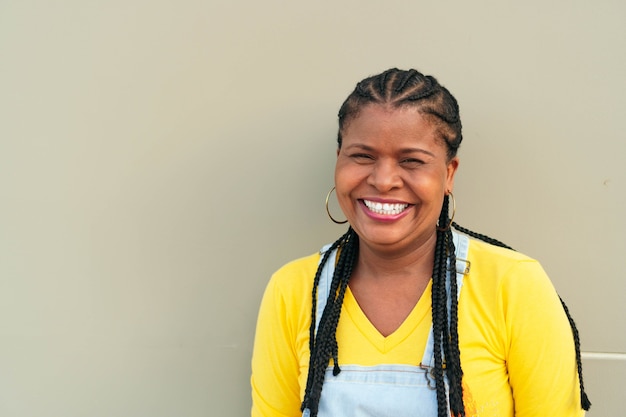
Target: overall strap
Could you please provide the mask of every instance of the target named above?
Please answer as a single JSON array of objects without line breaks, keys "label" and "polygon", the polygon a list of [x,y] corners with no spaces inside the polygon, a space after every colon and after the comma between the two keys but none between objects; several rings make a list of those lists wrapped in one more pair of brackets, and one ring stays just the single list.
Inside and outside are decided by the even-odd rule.
[{"label": "overall strap", "polygon": [[[336,259],[338,253],[338,249],[335,249],[330,255],[321,273],[320,279],[317,290],[316,326],[316,332],[323,313],[326,306],[335,269]],[[323,258],[324,254],[328,251],[332,244],[326,244],[320,251],[320,263]]]}]

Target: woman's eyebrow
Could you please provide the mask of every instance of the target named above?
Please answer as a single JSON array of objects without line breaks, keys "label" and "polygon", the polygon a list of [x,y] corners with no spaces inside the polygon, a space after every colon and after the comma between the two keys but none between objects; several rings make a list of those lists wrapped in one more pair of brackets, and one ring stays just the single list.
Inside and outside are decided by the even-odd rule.
[{"label": "woman's eyebrow", "polygon": [[[427,150],[420,148],[404,148],[399,151],[399,153],[404,155],[406,154],[419,153],[423,153],[434,157],[435,155],[431,152]],[[351,149],[355,148],[370,152],[374,152],[375,148],[368,145],[359,143],[355,143],[350,145],[345,148],[347,149]]]},{"label": "woman's eyebrow", "polygon": [[435,154],[425,149],[419,148],[406,148],[400,150],[400,154],[404,154],[421,153],[427,154],[427,155],[435,157]]}]

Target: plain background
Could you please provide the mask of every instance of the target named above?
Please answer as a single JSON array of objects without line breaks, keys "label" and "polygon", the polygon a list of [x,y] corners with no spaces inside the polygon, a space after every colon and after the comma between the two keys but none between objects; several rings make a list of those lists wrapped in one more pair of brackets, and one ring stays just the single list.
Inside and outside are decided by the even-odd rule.
[{"label": "plain background", "polygon": [[0,0],[0,416],[7,417],[249,416],[249,372],[256,313],[265,284],[273,271],[289,260],[312,253],[345,231],[328,220],[322,202],[333,181],[337,109],[358,80],[389,67],[414,68],[435,76],[455,94],[461,107],[465,133],[455,191],[459,224],[493,236],[540,260],[578,322],[585,354],[585,375],[595,417],[622,415],[626,367],[626,333],[624,299],[625,209],[626,3],[620,0],[426,1],[407,0],[293,1],[138,0],[86,1]]}]

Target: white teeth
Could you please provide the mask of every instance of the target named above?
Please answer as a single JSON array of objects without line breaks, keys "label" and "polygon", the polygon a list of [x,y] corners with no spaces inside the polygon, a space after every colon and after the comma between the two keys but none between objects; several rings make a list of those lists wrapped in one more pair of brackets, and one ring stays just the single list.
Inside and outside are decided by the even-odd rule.
[{"label": "white teeth", "polygon": [[387,215],[394,215],[400,213],[408,207],[408,204],[401,204],[397,203],[393,204],[387,203],[374,202],[366,200],[363,200],[368,209],[378,214]]}]

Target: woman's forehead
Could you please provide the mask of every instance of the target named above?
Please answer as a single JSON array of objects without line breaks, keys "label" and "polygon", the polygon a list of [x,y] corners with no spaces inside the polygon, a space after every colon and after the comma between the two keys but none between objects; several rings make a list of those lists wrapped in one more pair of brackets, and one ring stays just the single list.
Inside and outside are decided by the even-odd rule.
[{"label": "woman's forehead", "polygon": [[418,147],[422,149],[429,148],[436,154],[447,153],[447,145],[440,132],[439,127],[434,118],[424,114],[414,107],[407,107],[391,108],[390,106],[368,105],[362,108],[358,115],[351,120],[343,129],[343,147],[349,147],[356,144],[369,147],[384,146],[393,147],[395,152],[399,152],[403,149],[412,149]]},{"label": "woman's forehead", "polygon": [[400,108],[389,108],[388,106],[372,105],[368,105],[361,110],[344,128],[343,134],[350,137],[353,133],[359,136],[375,136],[389,134],[407,138],[412,137],[420,137],[434,135],[437,127],[430,118],[426,117],[416,109],[404,107]]}]

